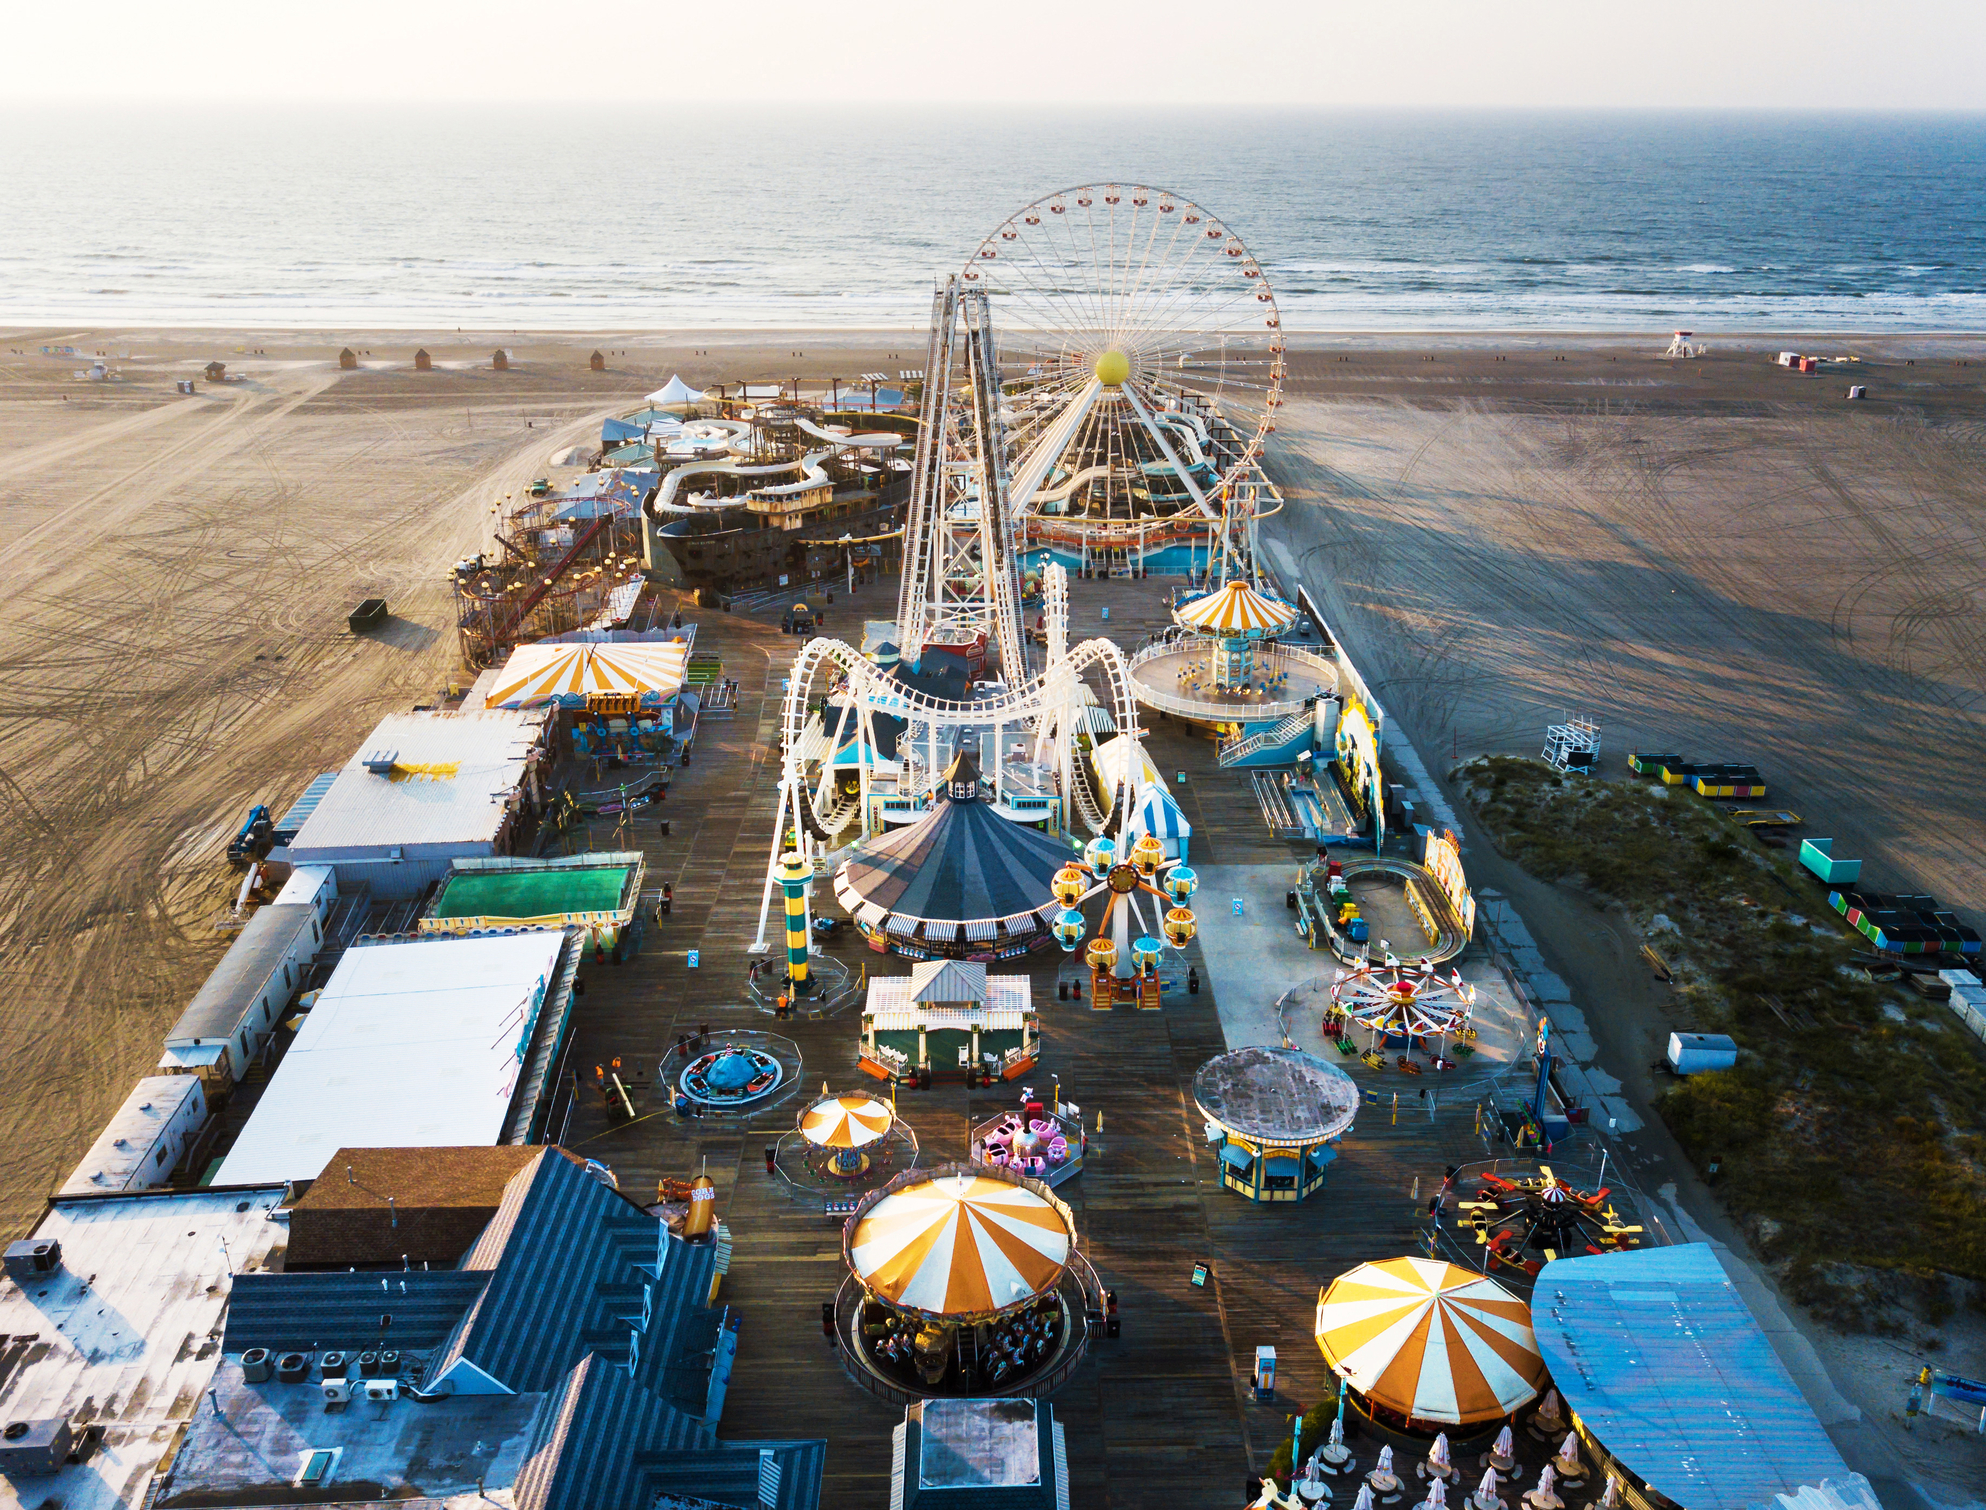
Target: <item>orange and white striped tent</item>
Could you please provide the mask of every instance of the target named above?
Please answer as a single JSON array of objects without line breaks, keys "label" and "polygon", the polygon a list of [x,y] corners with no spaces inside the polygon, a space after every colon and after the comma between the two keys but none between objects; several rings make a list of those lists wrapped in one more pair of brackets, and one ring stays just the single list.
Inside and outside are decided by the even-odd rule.
[{"label": "orange and white striped tent", "polygon": [[1408,1257],[1361,1265],[1321,1291],[1315,1319],[1315,1337],[1328,1363],[1361,1395],[1387,1409],[1425,1422],[1467,1425],[1506,1416],[1537,1396],[1547,1374],[1532,1331],[1529,1306],[1496,1282],[1476,1272],[1436,1260]]},{"label": "orange and white striped tent", "polygon": [[896,1305],[934,1315],[969,1317],[1000,1312],[1026,1302],[1056,1286],[1070,1257],[1074,1231],[1064,1208],[1023,1185],[982,1174],[950,1172],[912,1183],[879,1199],[855,1224],[846,1241],[849,1267],[869,1291]]},{"label": "orange and white striped tent", "polygon": [[859,1149],[884,1137],[895,1119],[888,1106],[870,1096],[857,1094],[827,1098],[810,1107],[800,1120],[799,1129],[804,1138],[815,1146],[836,1149]]},{"label": "orange and white striped tent", "polygon": [[1174,620],[1183,626],[1219,635],[1258,636],[1279,634],[1294,624],[1298,612],[1288,604],[1264,594],[1246,582],[1235,581],[1210,594],[1190,602],[1175,610]]},{"label": "orange and white striped tent", "polygon": [[485,707],[525,708],[555,703],[577,707],[591,694],[634,694],[655,702],[676,692],[684,682],[689,646],[678,639],[658,642],[526,644],[514,650],[485,698]]}]

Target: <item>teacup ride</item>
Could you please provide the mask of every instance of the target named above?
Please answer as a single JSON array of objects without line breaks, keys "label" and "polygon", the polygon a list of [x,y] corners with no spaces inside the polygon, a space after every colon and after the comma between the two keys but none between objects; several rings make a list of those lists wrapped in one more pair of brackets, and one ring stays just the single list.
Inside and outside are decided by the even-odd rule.
[{"label": "teacup ride", "polygon": [[978,1163],[1013,1169],[1053,1187],[1081,1172],[1086,1151],[1086,1135],[1077,1117],[1064,1107],[1035,1099],[1026,1090],[1019,1105],[975,1126],[972,1131],[972,1158]]}]

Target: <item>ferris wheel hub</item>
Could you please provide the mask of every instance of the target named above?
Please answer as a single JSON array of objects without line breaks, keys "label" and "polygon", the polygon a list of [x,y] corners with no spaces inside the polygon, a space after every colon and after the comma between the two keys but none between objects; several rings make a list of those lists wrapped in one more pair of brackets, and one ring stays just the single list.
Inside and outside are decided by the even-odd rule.
[{"label": "ferris wheel hub", "polygon": [[1096,358],[1094,369],[1095,375],[1099,382],[1107,387],[1121,387],[1130,376],[1131,366],[1129,359],[1122,350],[1112,349],[1104,352]]}]

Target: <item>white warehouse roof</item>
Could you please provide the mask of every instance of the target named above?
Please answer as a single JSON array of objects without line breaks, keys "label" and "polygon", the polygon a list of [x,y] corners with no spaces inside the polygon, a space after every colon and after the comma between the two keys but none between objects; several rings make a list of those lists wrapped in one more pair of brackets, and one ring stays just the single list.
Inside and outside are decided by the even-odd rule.
[{"label": "white warehouse roof", "polygon": [[256,1184],[315,1177],[342,1146],[407,1147],[494,1145],[501,1140],[522,1069],[518,1055],[539,1009],[550,1001],[565,935],[559,931],[375,945],[346,951],[218,1173],[216,1184]]},{"label": "white warehouse roof", "polygon": [[337,776],[289,847],[293,864],[365,858],[395,847],[410,855],[493,841],[502,828],[510,800],[523,781],[528,760],[551,715],[546,710],[477,710],[396,714],[381,721]]}]

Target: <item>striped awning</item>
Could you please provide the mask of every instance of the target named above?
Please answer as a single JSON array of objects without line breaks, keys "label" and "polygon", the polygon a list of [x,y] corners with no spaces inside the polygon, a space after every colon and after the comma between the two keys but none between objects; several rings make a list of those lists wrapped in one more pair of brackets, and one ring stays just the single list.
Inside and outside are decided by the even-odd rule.
[{"label": "striped awning", "polygon": [[907,938],[913,934],[919,921],[915,918],[892,914],[887,918],[886,929],[890,934]]},{"label": "striped awning", "polygon": [[856,1224],[848,1240],[848,1262],[859,1280],[871,1291],[893,1303],[930,1314],[952,1316],[986,1315],[1022,1304],[1055,1287],[1069,1259],[1073,1233],[1062,1211],[1028,1187],[986,1175],[955,1173],[915,1182],[878,1200]]},{"label": "striped awning", "polygon": [[856,1094],[828,1098],[817,1103],[803,1114],[799,1124],[800,1133],[810,1143],[820,1148],[857,1149],[879,1140],[887,1134],[894,1119],[889,1107],[867,1095]]},{"label": "striped awning", "polygon": [[989,941],[995,938],[997,933],[997,924],[992,920],[968,920],[965,925],[965,936],[968,941]]},{"label": "striped awning", "polygon": [[690,646],[682,640],[634,643],[567,643],[523,645],[514,650],[486,696],[485,707],[524,708],[556,703],[567,706],[582,706],[591,694],[630,694],[656,699],[675,693],[683,683]]},{"label": "striped awning", "polygon": [[856,918],[862,923],[873,928],[882,922],[888,916],[887,909],[877,904],[861,904],[855,911]]},{"label": "striped awning", "polygon": [[1174,611],[1175,621],[1183,626],[1222,635],[1276,635],[1289,628],[1296,620],[1298,611],[1290,605],[1267,595],[1245,582],[1235,581],[1213,593],[1187,603]]},{"label": "striped awning", "polygon": [[1328,1363],[1357,1391],[1390,1410],[1427,1422],[1464,1426],[1508,1415],[1538,1395],[1547,1373],[1532,1330],[1529,1307],[1492,1279],[1445,1262],[1411,1257],[1361,1265],[1320,1292],[1314,1335]]}]

